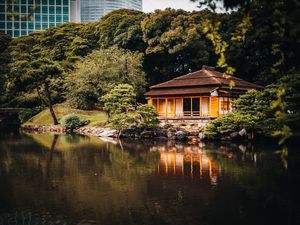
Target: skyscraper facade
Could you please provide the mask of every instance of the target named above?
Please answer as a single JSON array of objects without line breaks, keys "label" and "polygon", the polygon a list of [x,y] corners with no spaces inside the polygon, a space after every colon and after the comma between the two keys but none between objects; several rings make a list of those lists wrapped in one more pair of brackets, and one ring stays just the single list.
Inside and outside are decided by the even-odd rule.
[{"label": "skyscraper facade", "polygon": [[81,22],[91,22],[96,21],[103,16],[108,13],[114,10],[125,8],[128,9],[133,9],[137,10],[142,11],[142,0],[81,0],[81,4],[80,2],[81,8]]},{"label": "skyscraper facade", "polygon": [[31,32],[37,30],[44,30],[50,27],[62,25],[60,24],[71,21],[71,14],[75,22],[79,15],[75,15],[78,11],[76,11],[76,7],[79,8],[79,0],[2,0],[0,3],[0,32],[5,33],[13,37],[17,37],[21,36],[26,35]]},{"label": "skyscraper facade", "polygon": [[37,30],[44,30],[50,27],[58,26],[66,22],[90,22],[95,21],[104,15],[114,10],[124,8],[142,10],[142,0],[0,0],[0,33],[5,33],[13,37],[17,37],[27,35],[31,32]]}]

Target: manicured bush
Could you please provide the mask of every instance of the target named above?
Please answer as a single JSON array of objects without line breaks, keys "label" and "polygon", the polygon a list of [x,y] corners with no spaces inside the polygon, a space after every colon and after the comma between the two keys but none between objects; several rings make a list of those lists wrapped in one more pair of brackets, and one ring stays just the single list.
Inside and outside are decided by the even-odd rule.
[{"label": "manicured bush", "polygon": [[274,111],[271,106],[272,102],[276,99],[276,87],[270,86],[261,91],[257,90],[250,90],[244,94],[240,96],[238,100],[234,101],[233,104],[234,111],[226,114],[222,117],[212,120],[204,130],[204,134],[207,136],[217,136],[221,134],[232,132],[238,132],[243,129],[245,129],[250,132],[262,131],[266,136],[271,136],[274,131],[278,130],[278,122],[274,116]]},{"label": "manicured bush", "polygon": [[106,94],[101,99],[104,104],[104,110],[106,110],[109,116],[109,126],[114,129],[119,130],[126,129],[132,125],[136,125],[137,123],[136,119],[134,115],[135,114],[134,109],[134,101],[136,96],[134,90],[133,86],[126,84],[119,84]]},{"label": "manicured bush", "polygon": [[241,114],[237,112],[231,112],[223,116],[211,121],[205,129],[203,133],[207,136],[215,136],[220,133],[238,132],[241,130],[245,128],[246,130],[251,131],[255,130],[257,127],[255,126],[258,120],[258,118],[252,115],[246,114]]},{"label": "manicured bush", "polygon": [[112,115],[112,116],[109,121],[109,127],[113,129],[120,130],[126,129],[127,128],[131,126],[131,125],[135,125],[137,123],[136,120],[135,116],[128,114],[122,113],[118,113],[120,114],[116,114]]},{"label": "manicured bush", "polygon": [[61,124],[64,128],[73,130],[74,129],[78,128],[87,124],[87,121],[81,121],[79,117],[80,116],[78,116],[74,114],[69,114],[65,116],[61,119]]},{"label": "manicured bush", "polygon": [[139,125],[143,127],[150,128],[155,128],[159,127],[160,122],[158,113],[157,112],[154,106],[147,104],[142,104],[144,105],[139,105],[137,108],[137,113],[140,115],[141,119]]}]

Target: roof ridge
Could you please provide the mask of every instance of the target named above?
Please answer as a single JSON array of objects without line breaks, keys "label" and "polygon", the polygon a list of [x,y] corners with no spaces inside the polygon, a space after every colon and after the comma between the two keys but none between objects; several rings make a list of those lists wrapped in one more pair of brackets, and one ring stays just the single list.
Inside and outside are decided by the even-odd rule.
[{"label": "roof ridge", "polygon": [[157,86],[158,87],[164,84],[170,83],[170,82],[174,80],[175,79],[173,79],[160,83],[150,86],[150,88],[155,88]]},{"label": "roof ridge", "polygon": [[197,86],[208,85],[229,86],[231,81],[235,82],[238,86],[258,87],[257,85],[238,77],[219,72],[220,71],[214,71],[203,69],[188,74],[179,76],[165,82],[156,84],[151,86],[150,89],[158,89],[168,87],[179,87],[183,86],[188,87]]},{"label": "roof ridge", "polygon": [[186,74],[176,77],[173,79],[171,80],[178,80],[180,78],[188,76],[196,73],[200,71],[200,70],[192,72],[191,72],[187,74]]},{"label": "roof ridge", "polygon": [[214,75],[210,73],[210,70],[205,70],[204,68],[204,72],[214,79],[216,81],[221,85],[223,83],[219,81]]}]

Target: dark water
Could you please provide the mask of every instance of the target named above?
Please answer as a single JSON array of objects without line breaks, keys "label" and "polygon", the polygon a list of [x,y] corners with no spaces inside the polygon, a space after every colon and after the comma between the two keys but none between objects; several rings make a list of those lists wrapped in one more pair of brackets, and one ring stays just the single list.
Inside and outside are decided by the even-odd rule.
[{"label": "dark water", "polygon": [[2,134],[0,140],[0,225],[7,224],[85,224],[124,225],[128,224],[145,225],[170,224],[177,225],[199,224],[203,225],[232,224],[300,224],[299,169],[299,157],[293,154],[286,157],[273,153],[279,149],[275,147],[243,145],[194,145],[166,142],[107,142],[97,138],[66,135],[57,136],[46,134]]}]

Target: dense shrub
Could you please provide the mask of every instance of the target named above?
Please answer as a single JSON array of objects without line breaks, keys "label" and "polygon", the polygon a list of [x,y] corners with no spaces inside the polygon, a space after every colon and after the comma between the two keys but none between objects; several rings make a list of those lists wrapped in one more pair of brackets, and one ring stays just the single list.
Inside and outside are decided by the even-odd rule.
[{"label": "dense shrub", "polygon": [[101,99],[104,104],[104,110],[106,110],[109,116],[109,126],[114,129],[121,130],[127,128],[133,124],[137,124],[134,110],[134,101],[136,96],[134,90],[133,86],[126,84],[119,84],[112,89],[105,95]]},{"label": "dense shrub", "polygon": [[204,133],[205,135],[210,136],[215,136],[221,133],[238,132],[244,128],[249,131],[252,131],[258,128],[256,126],[258,118],[252,115],[248,114],[242,114],[238,112],[231,112],[210,122],[210,124],[205,128]]},{"label": "dense shrub", "polygon": [[158,114],[153,106],[147,104],[143,105],[139,105],[136,110],[134,106],[136,95],[133,86],[126,84],[119,84],[112,89],[105,95],[101,99],[104,104],[104,110],[106,110],[110,116],[109,121],[109,127],[119,130],[125,129],[133,125],[137,125],[146,128],[154,128],[158,127],[160,122],[158,118]]},{"label": "dense shrub", "polygon": [[137,113],[139,114],[140,118],[140,120],[139,125],[143,127],[150,128],[154,128],[158,127],[160,123],[159,116],[154,106],[147,104],[143,104],[145,105],[139,105],[137,108]]},{"label": "dense shrub", "polygon": [[209,136],[214,136],[222,133],[233,132],[237,132],[244,128],[249,131],[262,131],[265,135],[270,136],[274,133],[273,132],[279,128],[279,124],[274,115],[274,111],[271,106],[273,101],[276,99],[276,86],[270,86],[262,91],[256,90],[250,90],[243,95],[239,96],[241,97],[232,104],[235,109],[235,111],[228,113],[222,117],[216,119],[210,122],[206,128],[205,127],[204,133]]},{"label": "dense shrub", "polygon": [[115,114],[110,118],[109,123],[109,127],[113,129],[120,130],[126,129],[127,128],[131,126],[131,125],[135,125],[137,123],[136,118],[135,116],[129,114],[123,113],[119,113],[121,114]]},{"label": "dense shrub", "polygon": [[78,128],[87,124],[87,121],[81,121],[79,117],[80,116],[78,116],[74,114],[70,114],[65,116],[61,119],[61,124],[64,128],[73,130],[74,129]]}]

